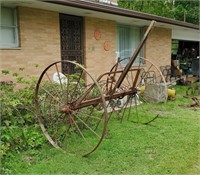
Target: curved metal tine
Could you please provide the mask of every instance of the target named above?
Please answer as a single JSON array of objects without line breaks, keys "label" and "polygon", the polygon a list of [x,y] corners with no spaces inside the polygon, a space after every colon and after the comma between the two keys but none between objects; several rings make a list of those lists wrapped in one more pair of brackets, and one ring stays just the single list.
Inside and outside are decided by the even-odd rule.
[{"label": "curved metal tine", "polygon": [[136,94],[129,96],[129,98],[130,102],[131,102],[129,107],[127,120],[129,120],[130,116],[131,108],[132,110],[133,99],[134,97],[134,104],[135,102],[134,108],[136,105],[136,114],[137,112],[137,107]]},{"label": "curved metal tine", "polygon": [[[105,113],[104,111],[101,115],[101,117],[99,117],[100,119],[96,126],[95,131],[97,129],[105,114]],[[112,112],[111,112],[107,120],[107,124],[108,123],[112,114]],[[106,106],[107,109],[109,105],[109,102]]]},{"label": "curved metal tine", "polygon": [[[150,123],[150,122],[155,120],[159,115],[156,115],[153,119],[145,123],[144,122],[142,123],[141,121],[141,124],[145,124],[146,125]],[[144,107],[144,105],[140,105],[140,107],[142,110],[140,111],[146,111]],[[143,97],[142,99],[146,104],[147,102]],[[149,119],[148,120],[150,119],[149,116],[150,115],[145,116]],[[140,98],[142,98],[138,96],[138,100]]]},{"label": "curved metal tine", "polygon": [[137,104],[138,106],[137,100],[137,98],[140,104],[139,97],[136,93],[135,96],[135,98],[134,96],[136,110],[137,121],[139,124],[139,118]]},{"label": "curved metal tine", "polygon": [[[123,111],[121,119],[121,124],[122,122],[124,117],[125,111],[128,105],[129,101],[131,98],[131,96],[128,96],[128,99],[127,99],[125,104],[124,104],[122,108],[123,108]],[[132,107],[130,106],[129,106],[130,108]]]},{"label": "curved metal tine", "polygon": [[130,107],[128,112],[128,116],[127,120],[129,120],[130,114],[131,109],[133,101],[132,98],[133,95],[132,94],[130,98],[131,98],[130,102],[131,100]]},{"label": "curved metal tine", "polygon": [[[126,102],[123,106],[123,110],[121,119],[121,123],[124,117],[124,114],[128,105],[128,104],[131,99],[131,102],[129,110],[129,114],[130,116],[130,112],[132,103],[131,96],[128,96],[128,98]],[[124,84],[125,83],[129,83],[125,85],[128,87],[134,85],[132,84],[131,84],[129,80],[129,77],[128,72],[126,78],[127,82],[122,83]],[[133,72],[131,71],[130,75],[131,73],[131,80],[133,80]],[[125,58],[120,61],[122,62],[124,60],[129,59],[131,58]],[[140,61],[139,68],[140,68],[141,63]],[[118,114],[120,114],[119,112]],[[128,117],[129,119],[129,116]]]},{"label": "curved metal tine", "polygon": [[[160,75],[158,77],[157,75],[157,79],[156,77],[158,83],[163,83],[162,76]],[[159,81],[158,82],[158,80],[159,80]]]},{"label": "curved metal tine", "polygon": [[103,118],[105,114],[105,112],[104,112],[100,115],[102,116],[98,118],[100,119],[96,126],[94,130],[98,130],[97,129]]},{"label": "curved metal tine", "polygon": [[[110,113],[109,120],[110,118],[114,112],[119,114],[118,110],[115,110],[115,109],[116,105],[114,103],[115,106],[111,106],[111,110],[112,109]],[[110,105],[110,102],[109,103]]]},{"label": "curved metal tine", "polygon": [[[132,80],[134,80],[133,71],[129,71],[131,72],[131,77],[132,83],[131,87],[134,88],[133,85],[134,81]],[[139,61],[139,63],[138,70],[140,68],[141,64]],[[130,61],[130,56],[129,59]]]},{"label": "curved metal tine", "polygon": [[153,65],[152,63],[151,65],[146,72],[148,73],[152,67]]},{"label": "curved metal tine", "polygon": [[[103,118],[105,114],[105,112],[104,112],[100,115],[102,116],[98,118],[100,119],[96,126],[95,131],[97,129]],[[109,102],[106,106],[106,110],[108,108]],[[108,122],[110,117],[107,118],[107,124]]]},{"label": "curved metal tine", "polygon": [[134,104],[135,102],[134,107],[136,112],[137,122],[137,123],[141,122],[139,120],[138,107],[138,103],[140,106],[140,102],[139,97],[136,93],[133,97],[134,99]]},{"label": "curved metal tine", "polygon": [[157,114],[154,118],[149,121],[145,123],[142,123],[146,125],[147,125],[152,122],[159,117],[159,114]]},{"label": "curved metal tine", "polygon": [[137,83],[137,87],[143,86],[144,84],[144,80],[142,76],[140,76],[140,81]]},{"label": "curved metal tine", "polygon": [[[111,112],[109,112],[108,123],[114,111],[113,107]],[[109,106],[110,102],[109,102],[106,107],[107,109]]]},{"label": "curved metal tine", "polygon": [[[150,83],[156,83],[156,75],[155,71],[149,71],[149,76],[150,74],[149,78],[151,79]],[[152,72],[152,76],[151,74]]]}]

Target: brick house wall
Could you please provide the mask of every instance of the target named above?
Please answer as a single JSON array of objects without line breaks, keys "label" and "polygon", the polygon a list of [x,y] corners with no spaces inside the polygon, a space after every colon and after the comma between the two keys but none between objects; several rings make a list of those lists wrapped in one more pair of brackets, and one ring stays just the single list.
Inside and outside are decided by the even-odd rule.
[{"label": "brick house wall", "polygon": [[[95,18],[86,17],[85,20],[85,65],[88,69],[89,72],[96,77],[105,72],[110,70],[113,65],[115,64],[116,58],[116,23],[113,21],[106,20]],[[95,32],[99,32],[99,37],[95,38]],[[108,45],[108,49],[104,48],[106,44]]]},{"label": "brick house wall", "polygon": [[[42,70],[49,64],[55,61],[60,60],[60,46],[59,13],[42,10],[30,8],[18,7],[19,27],[19,31],[20,47],[17,49],[6,49],[0,50],[1,62],[0,66],[0,70],[4,69],[9,70],[13,72],[18,72],[19,67],[25,68],[23,73],[26,74],[38,76],[40,75]],[[1,73],[1,81],[8,80],[7,76],[3,76]],[[34,64],[39,64],[39,69],[35,68]],[[12,80],[12,77],[10,77],[9,80]]]},{"label": "brick house wall", "polygon": [[[0,55],[1,59],[0,70],[6,69],[16,73],[19,67],[25,68],[24,74],[39,76],[46,66],[55,61],[61,60],[60,45],[59,13],[31,8],[19,7],[18,11],[19,13],[19,23],[20,49],[0,49]],[[109,71],[116,61],[116,22],[97,18],[85,17],[84,20],[85,53],[85,66],[90,73],[95,77],[97,77],[104,72]],[[158,67],[162,65],[170,65],[171,59],[171,30],[162,28],[154,28],[145,45],[144,57],[152,60]],[[9,80],[8,77],[1,74],[1,78],[0,81]],[[96,31],[100,34],[100,38],[94,36]],[[39,68],[35,69],[34,64],[39,64]]]},{"label": "brick house wall", "polygon": [[163,28],[154,27],[147,40],[144,47],[144,57],[150,60],[159,68],[160,66],[171,65],[171,37],[172,33],[171,29],[167,29]]}]

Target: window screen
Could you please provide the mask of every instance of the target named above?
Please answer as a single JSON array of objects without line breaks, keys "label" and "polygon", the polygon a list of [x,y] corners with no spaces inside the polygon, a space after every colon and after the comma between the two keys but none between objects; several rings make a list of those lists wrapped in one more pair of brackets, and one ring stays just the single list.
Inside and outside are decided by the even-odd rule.
[{"label": "window screen", "polygon": [[[118,25],[117,30],[117,58],[121,58],[119,59],[124,61],[121,61],[121,65],[124,66],[128,63],[129,58],[131,57],[138,46],[140,42],[141,38],[141,29],[136,27],[129,26],[123,25]],[[142,56],[141,53],[140,53],[134,63],[134,64],[138,64],[139,62],[139,57]]]},{"label": "window screen", "polygon": [[1,7],[1,14],[0,19],[1,17],[0,24],[0,47],[3,48],[7,48],[18,47],[18,32],[17,19],[16,10],[15,8]]}]

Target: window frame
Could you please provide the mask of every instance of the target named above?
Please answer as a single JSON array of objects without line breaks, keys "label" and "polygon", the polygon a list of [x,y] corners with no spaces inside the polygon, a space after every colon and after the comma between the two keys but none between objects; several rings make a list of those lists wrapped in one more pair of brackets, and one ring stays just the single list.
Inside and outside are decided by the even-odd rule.
[{"label": "window frame", "polygon": [[[0,49],[12,49],[19,48],[19,32],[18,17],[18,11],[16,7],[12,8],[14,7],[7,7],[3,6],[0,8],[4,8],[11,9],[13,14],[14,25],[2,25],[0,22],[0,28],[2,28],[13,29],[14,31],[14,42],[12,43],[0,43]],[[0,37],[1,39],[1,35]],[[2,16],[1,17],[2,19]]]}]

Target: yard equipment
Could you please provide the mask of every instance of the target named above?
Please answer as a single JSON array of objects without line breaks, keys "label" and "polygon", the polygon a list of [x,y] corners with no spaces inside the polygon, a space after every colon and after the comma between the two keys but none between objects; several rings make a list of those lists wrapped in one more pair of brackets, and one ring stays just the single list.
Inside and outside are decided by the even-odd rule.
[{"label": "yard equipment", "polygon": [[[136,119],[132,121],[147,124],[155,120],[160,115],[149,111],[144,112],[140,116],[138,113],[140,107],[145,111],[145,107],[141,107],[148,101],[143,100],[144,95],[142,92],[142,88],[148,84],[152,84],[161,83],[166,86],[165,80],[157,67],[149,60],[142,58],[140,58],[137,66],[132,67],[153,26],[156,21],[152,21],[145,34],[140,44],[131,58],[125,58],[129,60],[125,67],[121,66],[121,65],[125,59],[119,59],[116,64],[112,67],[110,71],[101,75],[96,79],[81,65],[75,62],[69,61],[59,61],[51,64],[43,71],[38,81],[35,92],[35,105],[36,113],[41,129],[48,140],[54,147],[62,149],[64,147],[71,152],[76,152],[86,156],[95,151],[102,141],[106,133],[107,124],[112,114],[116,114],[122,123],[126,113],[127,118],[134,115]],[[136,113],[132,115],[130,108],[133,107],[136,109]]]},{"label": "yard equipment", "polygon": [[194,84],[192,84],[187,88],[186,92],[186,96],[191,96],[189,97],[193,96],[191,97],[200,96],[200,83],[198,82]]}]

